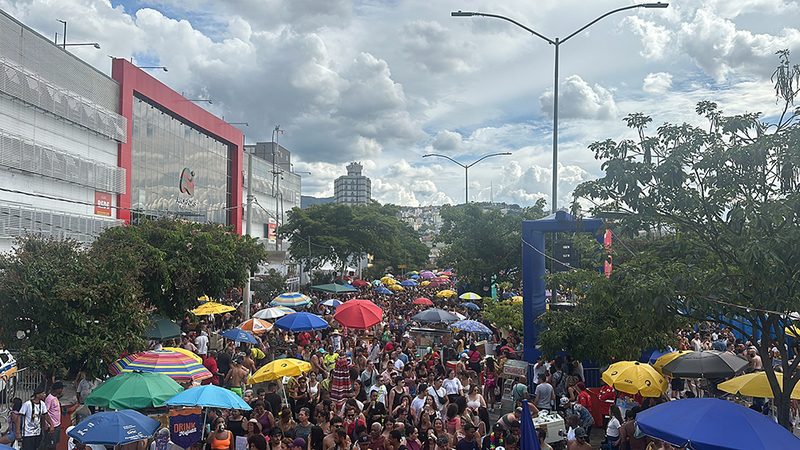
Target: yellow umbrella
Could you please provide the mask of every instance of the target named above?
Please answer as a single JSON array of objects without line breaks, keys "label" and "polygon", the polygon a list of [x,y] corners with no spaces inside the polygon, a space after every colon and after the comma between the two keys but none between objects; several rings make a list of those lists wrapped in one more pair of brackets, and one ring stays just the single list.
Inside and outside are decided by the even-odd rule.
[{"label": "yellow umbrella", "polygon": [[448,298],[457,295],[457,293],[451,290],[443,290],[439,292],[436,295],[441,298],[447,297]]},{"label": "yellow umbrella", "polygon": [[214,302],[208,302],[203,304],[190,312],[198,316],[214,314],[219,314],[236,310],[236,308]]},{"label": "yellow umbrella", "polygon": [[659,374],[653,367],[648,364],[631,361],[623,361],[611,365],[602,375],[602,380],[609,385],[622,392],[633,394],[639,393],[643,396],[648,397],[658,397],[666,390],[668,384],[662,375]]},{"label": "yellow umbrella", "polygon": [[514,303],[522,302],[523,301],[523,297],[521,296],[515,296],[511,297],[511,302]]},{"label": "yellow umbrella", "polygon": [[[766,398],[774,398],[773,392],[765,372],[756,372],[735,377],[718,385],[719,389],[732,394],[739,394],[747,396]],[[800,399],[800,383],[797,383],[791,393],[791,399]],[[783,388],[783,382],[782,373],[775,373],[779,385]]]},{"label": "yellow umbrella", "polygon": [[427,281],[422,281],[422,282],[418,284],[421,286],[426,286],[430,284],[431,284],[431,282],[426,280]]},{"label": "yellow umbrella", "polygon": [[385,286],[389,286],[394,285],[399,283],[393,278],[387,276],[380,279],[380,280]]},{"label": "yellow umbrella", "polygon": [[248,379],[248,384],[253,384],[277,379],[281,377],[287,376],[291,377],[300,375],[311,370],[311,364],[307,362],[291,358],[286,358],[273,361],[265,365],[258,370]]},{"label": "yellow umbrella", "polygon": [[388,285],[387,288],[394,291],[402,291],[404,290],[403,286],[402,286],[398,284],[394,284],[392,285]]},{"label": "yellow umbrella", "polygon": [[797,325],[789,327],[786,327],[784,331],[787,336],[792,337],[796,337],[794,338],[800,337],[800,327],[799,329]]},{"label": "yellow umbrella", "polygon": [[653,368],[659,373],[663,375],[663,371],[662,370],[664,366],[679,356],[693,352],[690,350],[681,350],[663,355],[656,360],[653,364]]},{"label": "yellow umbrella", "polygon": [[197,299],[201,304],[213,301],[214,300],[210,297],[206,295],[204,295],[202,296],[197,298]]},{"label": "yellow umbrella", "polygon": [[183,348],[173,347],[163,347],[163,350],[171,351],[181,353],[188,356],[193,358],[194,359],[198,362],[202,364],[203,362],[202,358],[193,352],[189,350]]}]

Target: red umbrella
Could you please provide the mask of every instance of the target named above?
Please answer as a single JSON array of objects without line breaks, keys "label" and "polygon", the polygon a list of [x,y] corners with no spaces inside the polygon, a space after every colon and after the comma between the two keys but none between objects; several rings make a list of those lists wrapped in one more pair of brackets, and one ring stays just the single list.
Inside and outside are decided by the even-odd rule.
[{"label": "red umbrella", "polygon": [[416,305],[433,306],[434,304],[430,299],[422,297],[415,299],[412,303]]},{"label": "red umbrella", "polygon": [[369,283],[365,281],[360,279],[356,279],[351,282],[351,285],[355,287],[365,287],[370,285]]},{"label": "red umbrella", "polygon": [[348,328],[361,329],[366,329],[378,323],[382,320],[383,312],[381,308],[370,301],[358,299],[354,299],[346,302],[338,307],[333,319]]}]

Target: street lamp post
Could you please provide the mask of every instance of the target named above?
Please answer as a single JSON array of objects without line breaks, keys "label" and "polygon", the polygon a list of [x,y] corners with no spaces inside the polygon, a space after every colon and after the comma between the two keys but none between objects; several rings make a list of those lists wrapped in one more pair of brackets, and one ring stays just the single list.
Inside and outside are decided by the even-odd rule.
[{"label": "street lamp post", "polygon": [[423,158],[428,157],[438,157],[445,158],[451,161],[465,169],[465,204],[469,203],[468,196],[468,172],[469,168],[475,165],[485,159],[490,157],[499,156],[511,155],[511,152],[499,152],[485,155],[475,161],[471,163],[466,165],[446,155],[438,154],[429,154],[423,155]]},{"label": "street lamp post", "polygon": [[488,13],[476,12],[451,12],[451,17],[469,17],[476,16],[498,18],[509,22],[519,27],[544,40],[555,47],[554,75],[553,138],[552,199],[551,211],[554,215],[557,211],[558,159],[558,105],[559,83],[559,57],[560,45],[564,43],[600,20],[612,14],[636,8],[667,8],[669,4],[659,2],[657,3],[641,3],[618,8],[610,11],[598,17],[569,35],[563,39],[558,38],[552,39],[547,37],[524,25],[510,18],[500,15]]}]

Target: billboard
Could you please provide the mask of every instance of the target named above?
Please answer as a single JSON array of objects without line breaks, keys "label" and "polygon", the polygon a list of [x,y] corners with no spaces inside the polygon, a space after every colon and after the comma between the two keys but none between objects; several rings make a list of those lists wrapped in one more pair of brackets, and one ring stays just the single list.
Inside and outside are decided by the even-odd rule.
[{"label": "billboard", "polygon": [[96,191],[95,192],[95,207],[94,214],[99,215],[110,217],[112,215],[111,212],[112,194]]}]

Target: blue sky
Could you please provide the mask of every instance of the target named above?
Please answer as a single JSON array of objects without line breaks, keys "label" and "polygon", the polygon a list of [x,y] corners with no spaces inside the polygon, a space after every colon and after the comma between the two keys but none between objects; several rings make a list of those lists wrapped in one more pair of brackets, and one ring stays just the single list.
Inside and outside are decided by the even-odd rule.
[{"label": "blue sky", "polygon": [[[470,170],[470,200],[501,201],[530,205],[542,196],[550,200],[553,47],[509,23],[489,18],[451,18],[451,10],[475,10],[509,16],[551,38],[565,36],[605,12],[633,2],[613,0],[398,1],[394,2],[335,0],[179,0],[110,2],[101,0],[0,0],[0,8],[48,37],[61,30],[55,19],[68,20],[70,42],[101,42],[102,50],[75,46],[73,53],[109,74],[111,56],[133,58],[138,65],[166,65],[170,72],[152,71],[153,75],[176,91],[195,98],[212,98],[208,110],[233,122],[250,122],[243,130],[249,142],[268,141],[276,124],[286,131],[279,142],[292,151],[296,170],[313,172],[302,179],[304,195],[331,196],[333,181],[350,161],[361,161],[373,183],[373,195],[380,201],[412,206],[464,201],[464,170],[444,159],[422,158],[425,153],[443,153],[467,164],[489,152],[513,152],[513,156],[487,159]],[[562,46],[560,72],[559,205],[568,204],[575,184],[603,175],[588,146],[592,141],[633,137],[621,118],[640,111],[653,117],[652,130],[664,122],[703,123],[693,112],[699,100],[715,100],[727,114],[776,109],[769,77],[777,64],[776,49],[800,49],[800,8],[794,0],[679,0],[663,10],[634,10],[607,17]]]}]

